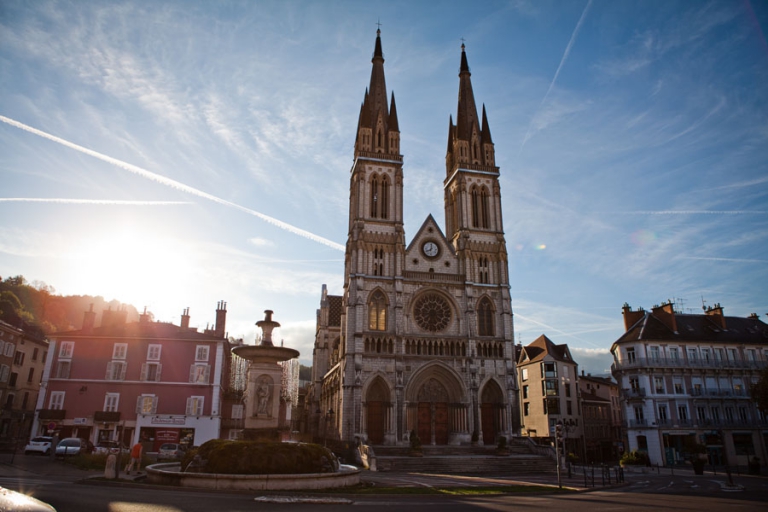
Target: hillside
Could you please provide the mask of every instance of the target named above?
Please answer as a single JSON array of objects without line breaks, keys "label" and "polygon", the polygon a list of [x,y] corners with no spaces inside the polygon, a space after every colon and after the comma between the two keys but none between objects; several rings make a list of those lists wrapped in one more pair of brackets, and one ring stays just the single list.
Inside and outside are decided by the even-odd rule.
[{"label": "hillside", "polygon": [[55,332],[77,329],[81,327],[84,313],[93,305],[94,311],[100,312],[107,309],[119,310],[123,306],[128,312],[128,321],[138,320],[138,312],[134,306],[123,304],[116,300],[107,301],[103,297],[83,295],[66,296],[56,295],[54,288],[41,281],[28,282],[22,275],[12,277],[0,278],[0,320],[25,330],[30,334],[42,336]]}]

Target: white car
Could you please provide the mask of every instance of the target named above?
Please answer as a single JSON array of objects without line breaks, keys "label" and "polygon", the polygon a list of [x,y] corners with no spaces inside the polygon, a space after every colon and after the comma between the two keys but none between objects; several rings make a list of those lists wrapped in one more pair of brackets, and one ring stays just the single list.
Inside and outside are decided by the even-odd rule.
[{"label": "white car", "polygon": [[131,451],[125,446],[120,447],[116,441],[101,441],[94,447],[94,453],[101,454],[117,454],[119,450],[122,455],[128,455]]},{"label": "white car", "polygon": [[52,437],[48,436],[39,436],[31,439],[29,443],[25,446],[25,454],[38,453],[46,455],[50,454],[52,441]]}]

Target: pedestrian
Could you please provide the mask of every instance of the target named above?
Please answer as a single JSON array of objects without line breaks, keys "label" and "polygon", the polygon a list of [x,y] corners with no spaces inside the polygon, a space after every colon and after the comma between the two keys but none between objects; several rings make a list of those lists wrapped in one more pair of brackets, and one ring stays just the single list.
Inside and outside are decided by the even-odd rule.
[{"label": "pedestrian", "polygon": [[131,448],[131,460],[125,471],[129,475],[130,475],[135,463],[137,472],[141,470],[141,461],[143,448],[140,442],[138,442]]}]

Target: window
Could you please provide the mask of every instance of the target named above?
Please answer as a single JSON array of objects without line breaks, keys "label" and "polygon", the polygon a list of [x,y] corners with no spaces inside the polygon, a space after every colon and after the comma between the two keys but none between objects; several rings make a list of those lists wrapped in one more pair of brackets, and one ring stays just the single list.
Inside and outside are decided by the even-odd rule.
[{"label": "window", "polygon": [[642,406],[635,406],[634,409],[635,419],[639,421],[643,421],[644,419],[644,410]]},{"label": "window", "polygon": [[667,407],[666,405],[659,405],[658,408],[658,417],[659,423],[663,424],[667,422],[668,418],[668,414]]},{"label": "window", "polygon": [[557,370],[556,363],[552,362],[542,362],[541,365],[541,372],[543,377],[548,378],[557,378]]},{"label": "window", "polygon": [[558,385],[558,380],[546,380],[542,382],[543,388],[543,395],[548,396],[556,396],[559,394]]},{"label": "window", "polygon": [[162,365],[159,363],[147,362],[142,364],[141,375],[141,381],[159,382],[160,381]]},{"label": "window", "polygon": [[10,373],[10,367],[6,365],[0,365],[0,382],[5,382],[8,380]]},{"label": "window", "polygon": [[378,176],[374,174],[371,179],[370,186],[370,217],[374,218],[378,217],[378,189],[379,191]]},{"label": "window", "polygon": [[523,394],[523,398],[526,399],[529,397],[529,387],[528,385],[524,385],[522,388]]},{"label": "window", "polygon": [[629,381],[630,383],[630,388],[634,391],[639,391],[640,387],[639,382],[639,378],[637,377],[630,377]]},{"label": "window", "polygon": [[697,416],[697,420],[698,420],[702,421],[706,419],[706,408],[703,406],[698,406],[696,409]]},{"label": "window", "polygon": [[29,398],[29,392],[25,392],[23,396],[21,407],[22,410],[26,410],[28,404]]},{"label": "window", "polygon": [[136,414],[155,414],[157,410],[157,406],[158,398],[154,395],[140,395],[137,400],[137,405]]},{"label": "window", "polygon": [[734,408],[732,407],[725,407],[725,417],[728,422],[733,422],[735,417],[734,412]]},{"label": "window", "polygon": [[633,348],[627,348],[627,359],[628,363],[635,363],[636,361],[635,349]]},{"label": "window", "polygon": [[702,361],[707,362],[709,362],[711,358],[710,353],[710,349],[705,348],[701,348],[701,357]]},{"label": "window", "polygon": [[50,395],[49,405],[49,409],[54,410],[62,410],[64,404],[65,392],[61,391],[53,391]]},{"label": "window", "polygon": [[737,352],[735,348],[730,348],[727,350],[728,360],[731,361],[736,361],[737,359]]},{"label": "window", "polygon": [[186,415],[191,416],[201,416],[203,413],[204,396],[192,396],[187,398],[186,411]]},{"label": "window", "polygon": [[15,348],[15,344],[11,343],[6,343],[5,347],[4,348],[4,355],[7,357],[12,357],[14,356]]},{"label": "window", "polygon": [[34,347],[32,357],[32,361],[37,361],[39,353],[39,349]]},{"label": "window", "polygon": [[522,381],[527,381],[528,379],[528,370],[527,368],[523,368],[521,371],[521,377]]},{"label": "window", "polygon": [[204,384],[208,384],[209,382],[210,366],[207,364],[192,364],[190,371],[190,378],[189,382],[193,383]]},{"label": "window", "polygon": [[524,402],[523,406],[524,412],[524,416],[528,416],[530,411],[530,403],[528,402]]},{"label": "window", "polygon": [[27,382],[30,383],[32,383],[34,376],[34,372],[35,368],[30,368],[28,374]]},{"label": "window", "polygon": [[127,350],[127,343],[115,343],[113,347],[113,352],[112,359],[123,360],[126,358]]},{"label": "window", "polygon": [[665,392],[664,380],[663,377],[654,377],[654,385],[655,393],[660,394],[666,393]]},{"label": "window", "polygon": [[74,346],[74,342],[66,341],[61,343],[59,354],[59,359],[71,359],[73,354]]},{"label": "window", "polygon": [[10,375],[9,386],[11,387],[15,387],[18,377],[18,373],[16,372],[12,372]]},{"label": "window", "polygon": [[679,420],[683,421],[687,421],[688,419],[688,413],[687,406],[683,405],[679,405],[681,406],[678,406],[678,416]]},{"label": "window", "polygon": [[47,351],[44,351],[43,354],[42,359],[42,363],[45,363],[47,358]]},{"label": "window", "polygon": [[752,362],[756,360],[756,356],[755,351],[754,349],[746,349],[745,352],[746,360]]},{"label": "window", "polygon": [[[569,398],[571,397],[571,387],[570,383],[566,383],[564,384],[565,390],[565,396]],[[568,367],[564,367],[564,369],[566,368]]]},{"label": "window", "polygon": [[716,423],[718,423],[720,418],[720,411],[719,407],[715,406],[714,405],[711,409],[711,416],[712,420]]},{"label": "window", "polygon": [[482,284],[490,284],[490,278],[488,258],[486,257],[480,257],[478,261],[478,282]]},{"label": "window", "polygon": [[106,393],[105,397],[104,406],[103,410],[107,412],[118,412],[119,397],[119,393]]},{"label": "window", "polygon": [[694,348],[689,348],[687,352],[689,361],[693,361],[692,362],[697,360],[697,350]]},{"label": "window", "polygon": [[387,325],[386,310],[386,299],[383,293],[379,289],[373,293],[369,302],[369,329],[372,330],[382,331],[386,330]]},{"label": "window", "polygon": [[124,361],[111,361],[107,363],[107,369],[105,379],[115,381],[121,381],[125,379],[125,376],[127,365]]},{"label": "window", "polygon": [[147,357],[147,361],[159,361],[161,353],[162,345],[156,344],[151,344],[148,346]]},{"label": "window", "polygon": [[208,361],[209,357],[209,346],[205,345],[198,345],[196,348],[196,352],[195,361]]},{"label": "window", "polygon": [[493,315],[493,307],[491,301],[485,296],[480,302],[478,308],[478,334],[481,336],[494,336]]},{"label": "window", "polygon": [[659,347],[657,346],[651,346],[649,349],[649,355],[651,360],[655,361],[659,360]]},{"label": "window", "polygon": [[56,374],[56,378],[65,379],[69,378],[70,375],[71,363],[70,361],[59,361],[57,367]]},{"label": "window", "polygon": [[232,409],[232,419],[243,419],[244,409],[243,404],[233,404]]},{"label": "window", "polygon": [[572,415],[572,403],[569,399],[566,403],[567,415]]},{"label": "window", "polygon": [[674,386],[674,390],[675,394],[683,394],[685,393],[682,378],[678,377],[675,377],[673,382]]},{"label": "window", "polygon": [[553,397],[544,398],[544,410],[545,414],[554,415],[560,415],[560,403],[559,398]]},{"label": "window", "polygon": [[14,360],[14,364],[17,365],[23,365],[25,357],[25,353],[20,351],[15,352]]},{"label": "window", "polygon": [[677,347],[670,347],[668,350],[669,356],[671,360],[676,361],[679,359],[679,351]]}]

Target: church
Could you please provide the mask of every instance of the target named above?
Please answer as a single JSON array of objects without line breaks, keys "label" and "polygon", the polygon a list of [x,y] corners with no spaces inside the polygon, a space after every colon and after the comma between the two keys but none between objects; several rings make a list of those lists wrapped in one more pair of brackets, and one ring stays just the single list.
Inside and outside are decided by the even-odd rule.
[{"label": "church", "polygon": [[350,180],[348,236],[346,244],[343,296],[330,295],[323,285],[313,353],[312,383],[308,396],[309,422],[317,436],[348,441],[358,436],[374,445],[407,445],[413,432],[424,445],[496,444],[498,437],[519,435],[520,425],[507,251],[503,228],[499,172],[485,106],[480,117],[475,103],[465,45],[461,46],[457,118],[449,120],[444,188],[445,230],[429,214],[410,241],[406,241],[403,219],[404,168],[395,98],[387,94],[381,36],[377,30],[370,82],[360,110]]}]

